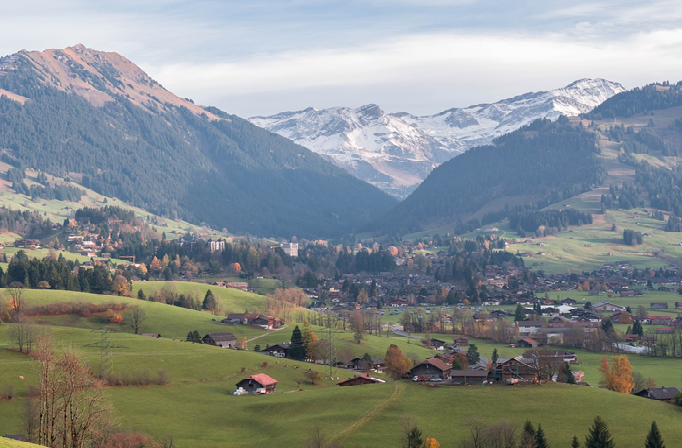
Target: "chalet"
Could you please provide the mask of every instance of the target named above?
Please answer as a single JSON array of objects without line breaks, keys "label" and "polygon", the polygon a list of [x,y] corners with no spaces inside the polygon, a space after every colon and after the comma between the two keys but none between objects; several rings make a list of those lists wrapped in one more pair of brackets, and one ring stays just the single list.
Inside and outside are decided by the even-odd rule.
[{"label": "chalet", "polygon": [[632,290],[621,290],[619,294],[620,294],[620,297],[633,297],[636,295],[636,291]]},{"label": "chalet", "polygon": [[597,311],[598,312],[614,312],[619,311],[621,312],[626,310],[626,308],[609,302],[600,302],[592,306],[593,310]]},{"label": "chalet", "polygon": [[573,299],[569,298],[567,298],[563,300],[560,302],[564,305],[574,306],[577,305],[577,301]]},{"label": "chalet", "polygon": [[682,302],[675,302],[675,308],[678,309],[682,309]]},{"label": "chalet", "polygon": [[664,302],[651,302],[650,304],[650,308],[653,310],[662,309],[668,309],[668,303]]},{"label": "chalet", "polygon": [[250,394],[266,394],[273,393],[276,385],[277,381],[262,372],[258,374],[252,375],[242,380],[238,383],[236,385],[238,389],[242,389]]},{"label": "chalet", "polygon": [[217,333],[210,333],[206,335],[202,338],[204,344],[215,345],[224,348],[235,348],[237,344],[237,339],[232,333],[226,332],[221,332]]},{"label": "chalet", "polygon": [[488,370],[452,370],[450,373],[450,377],[453,383],[466,385],[469,384],[475,384],[480,385],[487,381],[489,374]]},{"label": "chalet", "polygon": [[655,330],[657,334],[673,334],[674,332],[674,328],[669,326],[665,327],[657,327]]},{"label": "chalet", "polygon": [[263,351],[265,353],[278,358],[286,358],[291,345],[290,343],[280,343],[282,344],[277,344],[266,347]]},{"label": "chalet", "polygon": [[657,388],[647,388],[635,394],[636,395],[642,397],[651,399],[659,401],[663,401],[672,402],[675,396],[681,392],[678,389],[673,387],[659,387]]},{"label": "chalet", "polygon": [[515,379],[528,381],[537,379],[537,363],[535,359],[518,356],[514,358],[501,358],[497,360],[497,363],[493,370],[495,379],[498,380]]},{"label": "chalet", "polygon": [[445,379],[449,378],[449,375],[452,370],[452,366],[437,358],[430,358],[415,366],[410,372],[410,374],[415,377],[422,377],[428,379],[432,379],[436,378]]},{"label": "chalet", "polygon": [[431,338],[427,340],[424,340],[424,344],[430,349],[440,351],[444,351],[445,349],[446,342],[435,338]]},{"label": "chalet", "polygon": [[161,336],[161,335],[157,333],[144,333],[141,335],[147,337],[160,338]]},{"label": "chalet", "polygon": [[537,347],[540,345],[536,340],[529,338],[524,338],[526,339],[519,340],[516,345],[519,347],[529,348],[530,347]]},{"label": "chalet", "polygon": [[453,339],[453,345],[461,347],[462,346],[467,346],[469,345],[468,341],[468,337],[458,337]]},{"label": "chalet", "polygon": [[649,316],[650,323],[654,325],[668,325],[670,324],[672,319],[671,316]]},{"label": "chalet", "polygon": [[367,361],[362,358],[354,358],[346,364],[346,368],[356,370],[372,370],[381,373],[385,367],[385,363],[383,359],[373,356],[371,361]]},{"label": "chalet", "polygon": [[245,318],[245,314],[243,313],[229,313],[226,318],[221,321],[221,323],[228,324],[246,324],[248,323],[246,319]]},{"label": "chalet", "polygon": [[384,383],[386,381],[376,378],[375,378],[363,373],[358,376],[337,382],[337,386],[359,386],[363,385],[380,383]]}]

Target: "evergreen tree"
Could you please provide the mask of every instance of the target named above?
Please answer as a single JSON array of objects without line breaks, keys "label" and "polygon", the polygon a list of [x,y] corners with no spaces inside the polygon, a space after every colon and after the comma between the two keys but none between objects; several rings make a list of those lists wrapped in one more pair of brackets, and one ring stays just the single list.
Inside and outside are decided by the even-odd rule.
[{"label": "evergreen tree", "polygon": [[216,300],[211,290],[209,289],[206,293],[203,301],[202,308],[206,310],[214,310],[216,309],[218,305]]},{"label": "evergreen tree", "polygon": [[606,423],[598,415],[594,421],[593,425],[589,431],[585,441],[585,448],[615,448],[615,444],[612,439],[611,435]]},{"label": "evergreen tree", "polygon": [[578,436],[574,436],[571,443],[571,448],[580,448],[580,443],[577,437]]},{"label": "evergreen tree", "polygon": [[193,333],[194,342],[199,343],[203,343],[203,341],[197,330],[194,330]]},{"label": "evergreen tree", "polygon": [[495,348],[492,353],[491,360],[491,368],[495,366],[499,357],[497,350],[497,348]]},{"label": "evergreen tree", "polygon": [[518,304],[516,308],[515,313],[514,321],[516,322],[525,320],[526,315],[524,307],[520,304]]},{"label": "evergreen tree", "polygon": [[663,440],[655,421],[653,421],[651,425],[651,429],[646,438],[645,443],[645,448],[665,448]]},{"label": "evergreen tree", "polygon": [[137,298],[140,300],[146,301],[147,299],[145,294],[143,290],[141,289],[139,289],[137,294]]},{"label": "evergreen tree", "polygon": [[288,353],[290,358],[297,360],[303,360],[305,357],[305,350],[303,344],[303,339],[301,331],[297,325],[294,329],[292,333],[291,340],[291,344]]},{"label": "evergreen tree", "polygon": [[407,435],[407,443],[406,448],[422,448],[424,445],[424,441],[422,437],[422,431],[415,425],[409,432]]},{"label": "evergreen tree", "polygon": [[520,447],[525,448],[534,448],[536,441],[536,431],[531,422],[528,419],[524,424],[521,435],[520,442]]},{"label": "evergreen tree", "polygon": [[544,431],[543,430],[540,424],[539,423],[535,436],[535,444],[534,448],[549,448],[549,445],[545,437]]},{"label": "evergreen tree", "polygon": [[466,355],[469,364],[476,364],[480,359],[480,354],[475,344],[470,344]]}]

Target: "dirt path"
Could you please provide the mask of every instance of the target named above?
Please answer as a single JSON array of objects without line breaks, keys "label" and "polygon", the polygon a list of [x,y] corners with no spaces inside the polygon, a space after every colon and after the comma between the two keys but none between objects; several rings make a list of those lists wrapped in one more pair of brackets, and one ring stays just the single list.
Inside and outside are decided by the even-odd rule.
[{"label": "dirt path", "polygon": [[273,330],[267,333],[265,333],[247,340],[246,342],[250,342],[254,340],[258,339],[271,334],[278,331],[286,329],[288,326],[288,324],[286,324],[281,327],[275,330]]},{"label": "dirt path", "polygon": [[329,441],[331,443],[337,440],[345,437],[356,431],[372,420],[376,416],[398,400],[404,391],[406,386],[402,382],[396,381],[394,384],[394,390],[390,397],[382,403],[366,412],[357,420],[351,424],[351,425],[332,436]]}]

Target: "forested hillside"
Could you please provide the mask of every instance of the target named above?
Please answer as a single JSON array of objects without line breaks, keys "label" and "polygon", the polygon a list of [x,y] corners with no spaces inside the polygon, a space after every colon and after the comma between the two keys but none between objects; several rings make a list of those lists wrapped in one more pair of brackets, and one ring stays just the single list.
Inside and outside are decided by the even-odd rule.
[{"label": "forested hillside", "polygon": [[621,117],[629,117],[638,113],[647,112],[675,107],[682,105],[682,81],[672,85],[667,82],[659,84],[655,83],[620,93],[608,99],[589,113],[583,115],[583,117],[593,119]]},{"label": "forested hillside", "polygon": [[[375,188],[358,180],[306,149],[257,127],[238,117],[213,110],[200,116],[188,107],[169,103],[150,96],[143,107],[111,86],[122,84],[124,78],[112,67],[105,73],[86,71],[81,64],[71,63],[72,76],[87,80],[89,85],[101,90],[115,100],[98,105],[65,89],[26,53],[20,52],[0,72],[0,88],[29,99],[23,103],[0,96],[0,147],[3,159],[20,169],[31,168],[77,181],[101,194],[116,197],[159,215],[181,218],[196,223],[205,222],[216,228],[272,236],[331,236],[353,231],[387,211],[396,201]],[[32,191],[21,183],[17,183],[18,192],[37,197],[53,194],[77,194],[73,189],[62,192]],[[75,49],[69,50],[94,52],[101,60],[112,54]],[[68,58],[67,52],[54,57]]]},{"label": "forested hillside", "polygon": [[[412,195],[376,223],[376,228],[386,232],[401,234],[423,230],[435,225],[452,223],[466,219],[494,200],[498,200],[497,206],[489,207],[486,212],[505,209],[505,205],[518,205],[520,200],[524,203],[534,203],[540,208],[588,190],[594,185],[603,182],[604,170],[601,160],[597,157],[599,149],[595,134],[587,131],[581,126],[572,126],[563,116],[556,122],[538,120],[527,126],[497,139],[493,145],[475,148],[437,167]],[[506,204],[498,199],[515,196],[516,204]]]}]

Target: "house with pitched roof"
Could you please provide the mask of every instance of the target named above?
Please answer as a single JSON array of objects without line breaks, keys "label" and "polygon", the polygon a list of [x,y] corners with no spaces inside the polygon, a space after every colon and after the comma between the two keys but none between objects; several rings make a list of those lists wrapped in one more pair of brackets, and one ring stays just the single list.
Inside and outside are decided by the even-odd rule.
[{"label": "house with pitched roof", "polygon": [[238,383],[236,385],[238,389],[240,388],[250,394],[266,394],[273,393],[278,380],[276,380],[263,373],[257,373],[259,374],[252,375],[242,380]]}]

